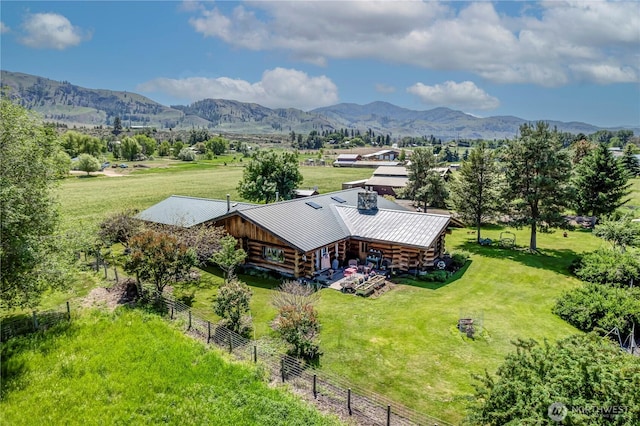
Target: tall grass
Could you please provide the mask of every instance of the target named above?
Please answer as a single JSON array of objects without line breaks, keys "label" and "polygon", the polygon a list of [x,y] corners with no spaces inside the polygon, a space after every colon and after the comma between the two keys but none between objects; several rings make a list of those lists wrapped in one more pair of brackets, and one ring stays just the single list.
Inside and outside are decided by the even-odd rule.
[{"label": "tall grass", "polygon": [[45,333],[14,339],[2,345],[2,378],[0,408],[0,424],[7,425],[63,424],[101,425],[108,424],[317,425],[340,424],[333,418],[321,415],[314,409],[288,393],[268,386],[255,368],[227,362],[218,353],[206,349],[204,345],[185,336],[153,314],[121,308],[112,313],[90,311],[69,324],[63,324]]}]

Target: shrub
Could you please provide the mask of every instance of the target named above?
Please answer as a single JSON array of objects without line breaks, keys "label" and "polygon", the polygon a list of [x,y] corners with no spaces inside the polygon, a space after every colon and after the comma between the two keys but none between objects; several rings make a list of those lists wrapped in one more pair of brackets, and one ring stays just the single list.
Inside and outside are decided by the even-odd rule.
[{"label": "shrub", "polygon": [[196,153],[192,150],[189,148],[182,148],[178,154],[178,159],[179,159],[183,161],[195,161],[196,159]]},{"label": "shrub", "polygon": [[452,263],[454,267],[459,268],[463,267],[469,259],[469,254],[465,252],[458,252],[453,254],[452,253],[451,259],[452,257]]},{"label": "shrub", "polygon": [[232,331],[246,337],[248,337],[252,329],[251,320],[247,314],[250,310],[250,301],[252,293],[246,284],[234,277],[232,277],[220,287],[214,303],[214,312],[218,315],[223,318],[222,324]]},{"label": "shrub", "polygon": [[627,252],[622,252],[611,250],[601,249],[583,256],[581,263],[575,273],[582,280],[590,282],[615,286],[625,286],[630,284],[632,278],[637,283],[640,278],[640,261],[635,253]]},{"label": "shrub", "polygon": [[640,288],[615,288],[600,284],[589,283],[584,286],[566,293],[559,298],[554,308],[553,312],[574,326],[586,332],[599,328],[608,332],[616,326],[623,335],[630,333],[634,322],[640,325]]},{"label": "shrub", "polygon": [[317,361],[322,353],[317,342],[320,326],[314,304],[317,300],[318,296],[310,286],[305,286],[293,281],[289,281],[282,284],[273,299],[273,305],[279,309],[278,315],[273,323],[273,327],[290,346],[289,351],[290,355],[313,361]]},{"label": "shrub", "polygon": [[438,270],[429,273],[420,277],[421,280],[429,282],[446,282],[449,276],[448,272],[446,271]]}]

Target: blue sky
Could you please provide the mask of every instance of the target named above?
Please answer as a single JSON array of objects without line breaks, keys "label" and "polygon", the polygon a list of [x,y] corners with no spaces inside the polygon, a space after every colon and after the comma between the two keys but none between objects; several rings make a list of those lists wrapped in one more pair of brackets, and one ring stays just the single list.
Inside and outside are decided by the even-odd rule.
[{"label": "blue sky", "polygon": [[362,104],[380,100],[419,111],[444,106],[480,116],[512,115],[531,120],[581,121],[601,126],[640,125],[640,1],[568,1],[442,2],[430,1],[219,1],[215,2],[131,1],[34,2],[2,0],[0,7],[1,69],[68,81],[84,87],[137,92],[164,104],[186,104],[205,98],[233,99],[273,107],[293,107],[306,110],[343,102]]}]

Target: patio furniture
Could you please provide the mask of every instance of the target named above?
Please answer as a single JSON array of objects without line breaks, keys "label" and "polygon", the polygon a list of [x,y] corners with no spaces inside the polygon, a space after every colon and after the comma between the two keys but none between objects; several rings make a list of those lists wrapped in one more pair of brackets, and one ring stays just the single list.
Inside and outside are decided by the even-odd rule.
[{"label": "patio furniture", "polygon": [[350,276],[357,273],[357,267],[349,267],[344,270],[344,275],[346,276]]}]

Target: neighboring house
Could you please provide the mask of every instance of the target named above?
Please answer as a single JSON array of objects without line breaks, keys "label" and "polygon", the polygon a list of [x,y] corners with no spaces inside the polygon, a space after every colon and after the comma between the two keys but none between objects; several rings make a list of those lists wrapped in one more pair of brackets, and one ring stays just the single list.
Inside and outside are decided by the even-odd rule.
[{"label": "neighboring house", "polygon": [[386,161],[390,161],[397,160],[400,155],[400,151],[387,149],[388,150],[382,150],[374,153],[363,155],[363,160]]},{"label": "neighboring house", "polygon": [[[242,203],[222,203],[229,210],[216,217],[219,201],[213,200],[211,205],[194,203],[203,211],[195,215],[201,224],[223,226],[229,234],[237,238],[248,255],[245,263],[251,266],[272,270],[292,277],[310,277],[330,267],[331,261],[336,257],[342,266],[353,258],[365,263],[372,252],[382,257],[381,263],[396,270],[422,269],[433,266],[435,261],[445,253],[445,235],[450,222],[450,216],[410,212],[397,204],[374,193],[355,188],[321,195],[263,205],[246,205]],[[185,222],[185,206],[175,201],[179,198],[174,196],[140,213],[139,218],[154,222],[176,218],[175,225],[180,226],[184,223],[194,223],[196,219]],[[176,207],[177,212],[165,211]]]},{"label": "neighboring house", "polygon": [[[396,197],[398,196],[398,190],[406,187],[409,179],[409,173],[406,167],[402,166],[381,166],[374,171],[373,176],[364,183],[364,188],[376,192],[380,195],[390,195]],[[438,167],[433,169],[437,173],[446,180],[450,179],[451,172],[452,174],[450,167]]]},{"label": "neighboring house", "polygon": [[406,167],[398,166],[379,166],[374,172],[372,177],[366,181],[364,187],[369,190],[374,191],[380,195],[390,195],[396,197],[398,197],[397,190],[404,188],[408,182],[408,172]]},{"label": "neighboring house", "polygon": [[315,188],[307,189],[295,189],[294,192],[294,198],[302,198],[317,195],[319,195],[319,193],[316,186]]},{"label": "neighboring house", "polygon": [[332,164],[336,167],[349,167],[353,166],[354,163],[358,161],[362,158],[359,154],[339,154],[335,162]]}]

